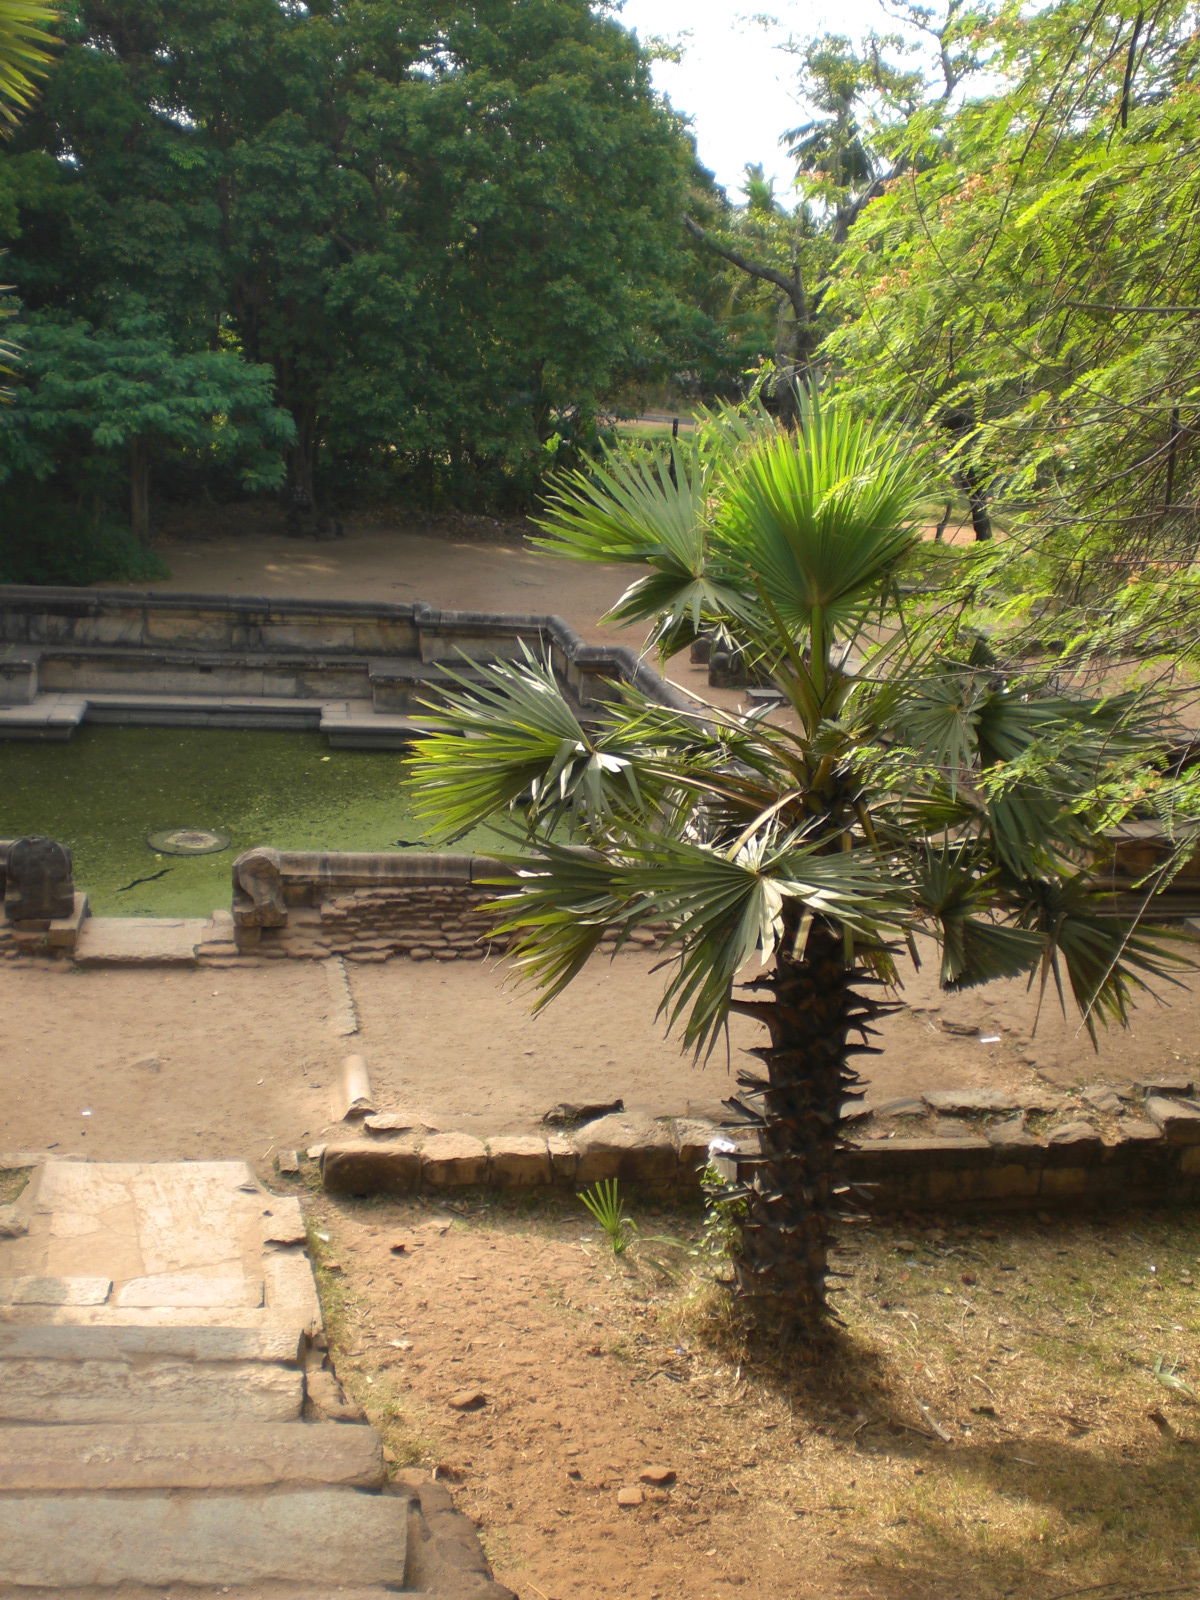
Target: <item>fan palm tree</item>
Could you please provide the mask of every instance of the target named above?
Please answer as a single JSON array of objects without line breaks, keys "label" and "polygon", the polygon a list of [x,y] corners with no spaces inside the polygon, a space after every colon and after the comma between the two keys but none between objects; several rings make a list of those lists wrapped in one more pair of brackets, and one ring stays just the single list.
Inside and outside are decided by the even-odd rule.
[{"label": "fan palm tree", "polygon": [[734,1259],[736,1287],[763,1323],[786,1338],[814,1335],[829,1323],[829,1247],[841,1204],[836,1163],[842,1102],[862,1092],[854,1067],[897,979],[896,958],[924,932],[941,947],[941,981],[949,990],[1022,973],[1039,974],[1078,1005],[1087,1024],[1126,1020],[1130,994],[1173,962],[1161,943],[1109,915],[1088,874],[1100,830],[1120,814],[1123,776],[1144,765],[1153,737],[1126,696],[1095,704],[1042,690],[1001,673],[978,641],[903,601],[895,579],[919,535],[915,519],[930,487],[922,460],[894,427],[855,420],[835,404],[804,396],[798,434],[738,414],[717,416],[663,462],[612,456],[598,469],[561,478],[541,520],[544,547],[575,559],[630,563],[645,569],[609,614],[624,623],[651,623],[654,643],[667,656],[702,629],[724,628],[781,693],[785,713],[770,720],[664,707],[625,685],[594,719],[581,718],[549,667],[532,659],[486,668],[480,688],[460,680],[446,690],[435,729],[410,759],[416,809],[447,838],[506,809],[521,819],[523,842],[510,859],[514,878],[496,903],[520,968],[539,985],[543,1004],[576,976],[604,935],[666,925],[669,960],[662,1011],[697,1051],[711,1050],[732,1011],[754,1017],[766,1030],[753,1067],[739,1070],[731,1110],[758,1133],[744,1183],[744,1221]]}]

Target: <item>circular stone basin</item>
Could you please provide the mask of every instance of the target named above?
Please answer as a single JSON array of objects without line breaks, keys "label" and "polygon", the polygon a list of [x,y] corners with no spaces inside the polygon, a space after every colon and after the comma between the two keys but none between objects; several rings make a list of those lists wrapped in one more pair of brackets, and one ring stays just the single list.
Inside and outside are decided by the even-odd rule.
[{"label": "circular stone basin", "polygon": [[148,834],[146,842],[151,849],[158,853],[183,856],[200,855],[220,852],[228,848],[230,842],[229,837],[218,832],[195,828],[173,828]]}]

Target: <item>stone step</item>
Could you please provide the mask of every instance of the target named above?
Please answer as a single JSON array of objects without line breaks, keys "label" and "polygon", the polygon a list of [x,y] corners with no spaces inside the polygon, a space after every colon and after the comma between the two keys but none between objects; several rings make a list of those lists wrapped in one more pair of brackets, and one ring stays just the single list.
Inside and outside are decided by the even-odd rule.
[{"label": "stone step", "polygon": [[[16,1305],[2,1309],[4,1324],[26,1328],[53,1326],[155,1330],[208,1328],[282,1335],[298,1341],[302,1335],[312,1336],[322,1328],[319,1309],[308,1311],[294,1303],[252,1309],[175,1307],[114,1307],[110,1305],[65,1306]],[[312,1296],[312,1306],[317,1306],[315,1289]]]},{"label": "stone step", "polygon": [[[246,1585],[189,1585],[185,1594],[179,1593],[177,1600],[394,1600],[397,1593],[404,1592],[391,1583],[387,1587],[334,1584],[323,1584],[318,1587],[302,1584],[265,1582]],[[175,1594],[165,1595],[160,1586],[150,1589],[141,1584],[121,1584],[116,1586],[71,1586],[69,1600],[176,1600]],[[55,1600],[55,1591],[40,1587],[7,1585],[0,1577],[0,1600]],[[462,1592],[426,1596],[422,1590],[423,1600],[463,1600]],[[480,1600],[491,1600],[486,1590]]]},{"label": "stone step", "polygon": [[408,1501],[403,1497],[346,1489],[303,1489],[232,1494],[180,1492],[56,1493],[0,1496],[0,1574],[7,1585],[76,1591],[91,1585],[248,1585],[275,1582],[313,1586],[346,1585],[401,1585],[404,1581]]},{"label": "stone step", "polygon": [[31,702],[0,707],[0,738],[35,739],[63,741],[69,738],[84,719],[87,709],[87,701],[83,697],[57,692],[36,695]]},{"label": "stone step", "polygon": [[33,1358],[0,1360],[0,1421],[31,1423],[99,1423],[124,1420],[130,1424],[189,1420],[281,1422],[299,1417],[304,1401],[304,1378],[300,1368],[242,1361],[197,1363],[182,1359],[148,1357],[134,1361],[84,1359],[68,1361]]},{"label": "stone step", "polygon": [[132,1424],[64,1425],[50,1427],[0,1426],[0,1492],[177,1489],[251,1489],[318,1484],[380,1489],[385,1481],[381,1440],[370,1426],[325,1422],[254,1423],[243,1421],[219,1424],[190,1421],[157,1425]]},{"label": "stone step", "polygon": [[202,942],[208,919],[196,918],[143,918],[91,917],[82,926],[74,954],[75,963],[82,966],[123,965],[196,965],[195,947]]},{"label": "stone step", "polygon": [[430,718],[415,715],[374,712],[369,709],[359,711],[339,708],[327,708],[320,721],[320,732],[326,736],[330,748],[405,748],[429,730]]},{"label": "stone step", "polygon": [[226,1326],[130,1326],[55,1324],[42,1323],[28,1325],[0,1324],[0,1362],[9,1359],[40,1359],[65,1362],[86,1360],[131,1362],[146,1357],[166,1357],[195,1362],[259,1362],[287,1365],[299,1364],[303,1351],[303,1338],[295,1328],[242,1328]]}]

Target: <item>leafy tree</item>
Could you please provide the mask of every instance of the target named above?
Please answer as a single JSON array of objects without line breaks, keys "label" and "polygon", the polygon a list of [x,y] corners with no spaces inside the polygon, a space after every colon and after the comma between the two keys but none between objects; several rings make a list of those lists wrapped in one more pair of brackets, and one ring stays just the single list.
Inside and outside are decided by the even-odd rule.
[{"label": "leafy tree", "polygon": [[[1200,181],[1194,105],[1198,46],[1193,8],[1178,2],[1148,10],[1130,0],[1100,9],[1064,0],[1031,14],[1006,11],[984,33],[998,88],[960,108],[944,135],[916,118],[906,131],[907,164],[856,227],[839,261],[835,305],[845,324],[826,346],[868,408],[885,398],[951,436],[961,472],[1000,497],[1010,541],[996,556],[996,574],[1030,606],[1047,598],[1088,607],[1080,622],[1141,648],[1168,640],[1188,619],[1191,595],[1166,596],[1153,628],[1143,598],[1124,594],[1130,574],[1152,563],[1189,564],[1198,548],[1200,376],[1193,333],[1200,300],[1200,267],[1194,245],[1194,204]],[[1121,615],[1116,630],[1106,612],[1115,603]]]},{"label": "leafy tree", "polygon": [[626,364],[645,316],[660,317],[681,245],[675,227],[693,156],[676,122],[652,95],[645,64],[630,34],[580,0],[497,0],[432,8],[401,0],[284,7],[271,0],[236,0],[220,8],[80,0],[51,92],[0,165],[0,211],[15,215],[13,275],[25,304],[105,323],[107,305],[135,293],[159,314],[181,351],[223,345],[273,369],[276,399],[294,418],[288,484],[312,494],[321,459],[351,471],[400,464],[517,476],[539,458],[563,411],[588,412]]},{"label": "leafy tree", "polygon": [[[0,122],[15,122],[20,112],[33,98],[35,81],[42,76],[51,57],[50,47],[54,42],[50,29],[58,9],[44,0],[0,0]],[[11,369],[7,363],[15,357],[17,351],[6,341],[0,339],[0,376],[10,375]],[[12,313],[0,308],[0,321]],[[6,398],[6,392],[0,387],[0,402]]]},{"label": "leafy tree", "polygon": [[[858,219],[912,159],[907,142],[897,149],[897,138],[918,116],[928,137],[978,60],[970,42],[978,17],[960,0],[949,0],[943,13],[918,4],[902,7],[898,15],[906,34],[868,35],[858,48],[841,35],[824,35],[784,47],[798,59],[798,93],[815,114],[809,122],[783,133],[781,140],[796,163],[794,207],[784,206],[758,167],[747,167],[746,204],[715,227],[685,214],[684,229],[707,250],[761,287],[773,299],[775,331],[771,353],[775,405],[788,406],[799,382],[809,382],[818,368],[821,344],[836,323],[826,302],[836,265]],[[908,65],[906,59],[933,46],[932,70]]]},{"label": "leafy tree", "polygon": [[552,998],[579,972],[605,934],[666,922],[675,959],[662,1008],[696,1050],[710,1050],[731,1010],[760,1021],[767,1034],[730,1105],[759,1135],[735,1265],[738,1290],[783,1338],[816,1336],[826,1321],[831,1230],[840,1207],[836,1163],[841,1103],[861,1091],[851,1065],[887,1006],[870,987],[897,981],[896,955],[916,932],[938,941],[942,984],[954,990],[1002,976],[1040,972],[1078,1005],[1087,1024],[1125,1020],[1131,992],[1171,963],[1157,941],[1112,917],[1088,870],[1100,832],[1130,806],[1151,736],[1128,697],[1092,702],[1052,692],[1024,674],[1003,671],[967,633],[923,619],[896,587],[930,472],[904,438],[831,402],[801,401],[799,433],[723,416],[659,465],[613,458],[598,472],[563,477],[542,518],[547,548],[576,559],[629,563],[642,573],[613,608],[612,619],[652,625],[657,648],[669,655],[702,627],[728,626],[779,688],[788,714],[776,722],[661,707],[625,686],[595,719],[581,720],[550,669],[532,662],[491,668],[478,695],[466,685],[448,692],[444,726],[422,742],[410,763],[417,810],[449,835],[509,808],[527,829],[501,909],[502,927],[517,935],[516,964]]},{"label": "leafy tree", "polygon": [[109,329],[97,329],[81,321],[63,322],[44,316],[30,319],[22,329],[22,380],[11,407],[0,416],[0,484],[22,474],[41,482],[53,477],[69,462],[77,482],[82,476],[80,457],[104,464],[119,451],[126,461],[132,533],[144,542],[150,533],[150,462],[165,447],[207,452],[232,466],[248,489],[277,487],[283,476],[282,449],[291,440],[291,419],[272,403],[270,369],[248,365],[235,353],[225,351],[177,352],[155,318],[133,311],[115,318]]}]

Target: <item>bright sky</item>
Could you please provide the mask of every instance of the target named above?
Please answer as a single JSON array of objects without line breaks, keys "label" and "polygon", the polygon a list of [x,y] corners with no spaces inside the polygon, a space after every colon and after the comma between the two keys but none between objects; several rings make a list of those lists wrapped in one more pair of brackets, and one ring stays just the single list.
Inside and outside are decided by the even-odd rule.
[{"label": "bright sky", "polygon": [[744,0],[624,0],[619,19],[643,40],[656,35],[683,47],[682,62],[655,64],[653,81],[677,110],[691,118],[701,161],[714,172],[732,200],[738,200],[745,164],[761,162],[784,199],[793,175],[778,142],[781,133],[808,120],[794,90],[794,61],[776,47],[791,35],[798,39],[825,32],[840,32],[854,39],[872,29],[885,32],[889,21],[875,0],[763,0],[774,21],[765,27]]}]

